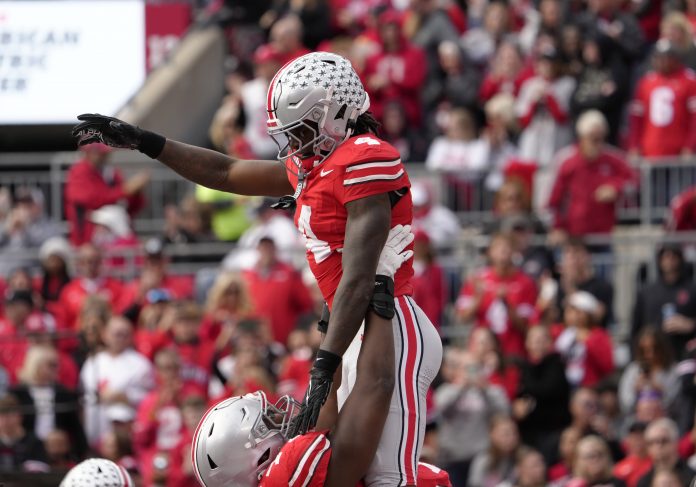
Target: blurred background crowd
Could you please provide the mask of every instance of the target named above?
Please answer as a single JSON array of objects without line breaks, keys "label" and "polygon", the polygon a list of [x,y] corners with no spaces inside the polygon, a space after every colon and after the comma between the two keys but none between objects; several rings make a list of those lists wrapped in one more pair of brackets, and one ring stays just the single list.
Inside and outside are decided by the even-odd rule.
[{"label": "blurred background crowd", "polygon": [[[441,331],[446,356],[430,396],[423,459],[448,470],[454,486],[569,486],[686,487],[696,474],[696,289],[694,278],[696,211],[696,58],[696,0],[233,0],[191,4],[200,25],[222,29],[226,38],[225,84],[227,93],[209,124],[210,146],[236,157],[274,159],[278,148],[266,134],[266,89],[281,65],[312,50],[334,51],[351,59],[371,96],[371,109],[382,125],[381,136],[399,149],[413,179],[415,299]],[[42,185],[11,182],[0,188],[0,474],[61,472],[93,454],[121,463],[144,486],[197,486],[189,461],[192,433],[207,407],[221,398],[262,389],[272,399],[288,393],[301,400],[320,337],[315,325],[323,303],[315,281],[304,265],[304,248],[289,213],[270,209],[275,201],[231,195],[188,184],[163,208],[161,226],[142,231],[136,224],[154,203],[152,170],[121,171],[111,148],[93,143],[76,154],[61,188],[59,219]]]}]

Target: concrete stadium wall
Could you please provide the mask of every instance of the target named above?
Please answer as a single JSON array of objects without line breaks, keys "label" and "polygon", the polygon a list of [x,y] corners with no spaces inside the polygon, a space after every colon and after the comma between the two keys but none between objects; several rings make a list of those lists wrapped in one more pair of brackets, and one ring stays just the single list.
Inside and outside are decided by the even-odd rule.
[{"label": "concrete stadium wall", "polygon": [[168,62],[151,73],[143,87],[116,116],[129,122],[181,141],[198,145],[205,145],[208,139],[207,135],[209,124],[224,94],[224,71],[223,66],[226,53],[225,42],[222,31],[216,27],[209,27],[204,29],[193,30],[185,37]]}]

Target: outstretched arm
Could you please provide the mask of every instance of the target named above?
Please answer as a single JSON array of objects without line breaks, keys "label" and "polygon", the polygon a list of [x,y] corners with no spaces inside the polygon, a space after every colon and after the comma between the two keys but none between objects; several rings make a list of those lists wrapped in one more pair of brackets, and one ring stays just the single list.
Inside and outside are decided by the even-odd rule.
[{"label": "outstretched arm", "polygon": [[171,140],[167,140],[163,149],[157,159],[185,178],[207,187],[233,193],[246,195],[281,196],[293,193],[293,189],[287,178],[284,166],[277,161],[257,160],[243,160],[230,157],[215,151],[194,146]]},{"label": "outstretched arm", "polygon": [[284,166],[274,161],[256,161],[235,159],[214,151],[167,139],[161,135],[144,130],[112,117],[95,114],[84,114],[77,117],[82,122],[73,128],[72,135],[76,137],[80,146],[98,142],[117,148],[136,149],[152,158],[160,161],[187,179],[210,188],[246,195],[282,196],[293,192],[292,184],[288,181]]}]

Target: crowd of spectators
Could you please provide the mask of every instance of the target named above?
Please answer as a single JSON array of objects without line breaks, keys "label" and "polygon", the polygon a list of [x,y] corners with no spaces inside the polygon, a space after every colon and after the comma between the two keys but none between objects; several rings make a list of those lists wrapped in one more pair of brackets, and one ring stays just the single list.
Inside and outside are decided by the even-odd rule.
[{"label": "crowd of spectators", "polygon": [[[266,135],[266,89],[275,72],[287,61],[317,48],[349,56],[370,93],[373,112],[382,123],[383,137],[399,149],[404,160],[440,175],[448,196],[443,198],[433,177],[414,181],[414,298],[444,335],[444,363],[430,395],[423,459],[447,469],[455,486],[687,486],[696,472],[696,290],[693,267],[678,245],[664,245],[655,252],[656,277],[640,273],[629,323],[618,323],[614,300],[616,279],[592,258],[612,251],[605,245],[588,245],[582,237],[612,232],[621,195],[640,192],[636,161],[670,158],[678,164],[696,150],[696,78],[688,68],[696,67],[696,2],[596,0],[350,0],[235,1],[210,4],[231,40],[226,98],[212,120],[209,139],[218,150],[244,158],[274,158],[278,148]],[[69,173],[63,193],[68,233],[46,217],[45,194],[33,187],[0,188],[0,293],[0,471],[62,472],[87,455],[99,455],[123,465],[145,486],[197,486],[188,458],[195,425],[209,405],[224,397],[263,389],[271,399],[287,394],[301,399],[321,336],[314,327],[323,303],[315,282],[297,257],[302,244],[288,214],[270,208],[271,201],[228,194],[200,187],[166,210],[164,229],[152,239],[134,232],[132,220],[144,206],[150,175],[144,171],[125,178],[109,161],[111,149],[97,143],[84,148]],[[488,239],[479,268],[461,277],[442,260],[464,229],[456,215],[473,209],[490,211],[496,218],[479,228]],[[173,273],[167,247],[219,241],[236,243],[208,277]],[[677,197],[668,223],[671,230],[696,229],[696,200],[693,189]],[[11,250],[38,248],[39,263],[13,261]],[[618,329],[627,329],[628,358],[619,354]]]}]

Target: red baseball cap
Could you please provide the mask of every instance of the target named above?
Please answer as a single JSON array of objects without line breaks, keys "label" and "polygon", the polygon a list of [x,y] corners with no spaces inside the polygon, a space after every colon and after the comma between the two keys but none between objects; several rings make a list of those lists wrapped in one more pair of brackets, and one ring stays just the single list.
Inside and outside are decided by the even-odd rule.
[{"label": "red baseball cap", "polygon": [[430,244],[430,238],[426,232],[420,229],[414,232],[414,242],[420,242],[428,244]]},{"label": "red baseball cap", "polygon": [[281,62],[281,57],[277,50],[269,44],[265,44],[258,47],[254,53],[253,60],[255,64],[259,64],[267,62]]}]

